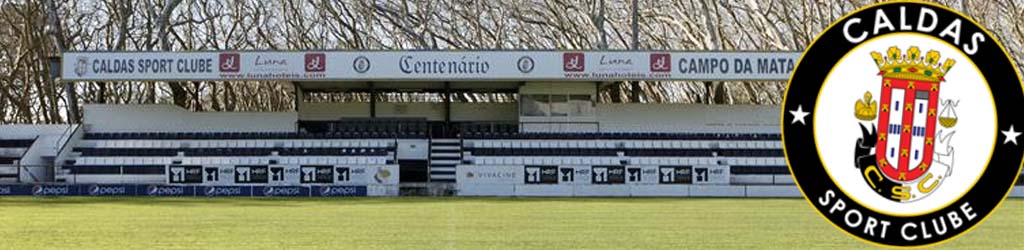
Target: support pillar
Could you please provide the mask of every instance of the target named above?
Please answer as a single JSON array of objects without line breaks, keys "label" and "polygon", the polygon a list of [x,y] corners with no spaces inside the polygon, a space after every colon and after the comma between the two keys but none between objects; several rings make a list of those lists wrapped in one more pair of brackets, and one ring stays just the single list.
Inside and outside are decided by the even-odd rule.
[{"label": "support pillar", "polygon": [[292,82],[294,90],[294,111],[299,112],[301,104],[304,102],[305,98],[305,94],[299,83]]},{"label": "support pillar", "polygon": [[451,121],[451,106],[452,96],[450,82],[444,82],[444,89],[444,118],[445,136],[453,136],[453,131]]},{"label": "support pillar", "polygon": [[369,82],[371,83],[368,83],[369,87],[369,95],[370,101],[369,112],[370,118],[376,118],[376,101],[377,93],[375,89],[375,86],[373,82]]}]

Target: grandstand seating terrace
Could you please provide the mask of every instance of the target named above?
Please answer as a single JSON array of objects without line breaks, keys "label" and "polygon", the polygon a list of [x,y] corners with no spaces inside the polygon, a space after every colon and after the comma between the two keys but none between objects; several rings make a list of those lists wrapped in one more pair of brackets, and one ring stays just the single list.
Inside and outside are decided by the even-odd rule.
[{"label": "grandstand seating terrace", "polygon": [[0,139],[0,182],[9,182],[18,180],[20,168],[17,163],[21,161],[23,157],[36,140],[34,139]]},{"label": "grandstand seating terrace", "polygon": [[[73,148],[71,156],[64,164],[60,173],[65,179],[96,177],[88,180],[99,182],[119,182],[125,176],[155,176],[149,181],[159,181],[165,173],[165,167],[175,165],[225,166],[248,165],[285,165],[340,164],[379,165],[394,164],[397,135],[391,134],[352,132],[307,133],[279,132],[127,132],[123,133],[85,133]],[[116,175],[120,177],[98,178],[105,175]]]},{"label": "grandstand seating terrace", "polygon": [[484,167],[491,165],[649,165],[672,166],[715,165],[729,165],[734,184],[792,184],[781,147],[780,135],[761,133],[520,133],[514,132],[481,132],[465,133],[463,143],[464,153],[463,164]]},{"label": "grandstand seating terrace", "polygon": [[0,139],[0,165],[7,164],[14,164],[15,161],[20,160],[27,150],[31,147],[35,140],[33,139]]}]

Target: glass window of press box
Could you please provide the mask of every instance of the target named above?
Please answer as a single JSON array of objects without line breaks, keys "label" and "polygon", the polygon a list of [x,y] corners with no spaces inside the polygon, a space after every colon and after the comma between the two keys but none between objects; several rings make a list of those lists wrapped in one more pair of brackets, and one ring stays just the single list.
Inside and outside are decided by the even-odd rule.
[{"label": "glass window of press box", "polygon": [[575,95],[553,94],[531,94],[529,95],[523,95],[520,100],[520,115],[530,117],[593,117],[595,114],[595,105],[591,95]]}]

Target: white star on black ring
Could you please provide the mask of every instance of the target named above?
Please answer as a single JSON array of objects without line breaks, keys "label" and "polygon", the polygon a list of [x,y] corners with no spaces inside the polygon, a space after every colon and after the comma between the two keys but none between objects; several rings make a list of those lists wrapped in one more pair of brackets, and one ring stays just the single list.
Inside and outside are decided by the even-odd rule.
[{"label": "white star on black ring", "polygon": [[1016,131],[1015,132],[1014,126],[1011,124],[1008,130],[1001,131],[1005,138],[1004,143],[1004,145],[1010,143],[1011,141],[1014,145],[1018,145],[1017,141],[1017,137],[1018,137],[1023,133]]},{"label": "white star on black ring", "polygon": [[798,108],[795,110],[790,110],[789,112],[793,115],[793,119],[791,123],[792,124],[799,122],[804,125],[806,125],[805,118],[806,116],[810,114],[810,112],[806,112],[802,110],[802,105],[798,105]]}]

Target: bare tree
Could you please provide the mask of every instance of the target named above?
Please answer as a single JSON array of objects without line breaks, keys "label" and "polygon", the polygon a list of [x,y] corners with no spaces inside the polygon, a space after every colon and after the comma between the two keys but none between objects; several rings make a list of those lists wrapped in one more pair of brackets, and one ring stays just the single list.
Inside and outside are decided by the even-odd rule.
[{"label": "bare tree", "polygon": [[[0,0],[0,123],[59,123],[77,120],[79,99],[95,103],[171,103],[196,111],[280,111],[294,108],[294,86],[288,82],[203,81],[191,82],[84,82],[60,84],[50,79],[48,58],[64,51],[113,50],[139,51],[358,49],[603,49],[621,50],[631,48],[632,1],[558,0],[526,0],[492,1],[451,0],[425,1],[393,0],[363,1],[346,0],[232,1],[174,0],[58,0],[24,1]],[[846,13],[877,0],[802,1],[780,0],[675,0],[671,1],[639,0],[637,38],[641,49],[670,50],[735,50],[798,51],[804,49],[820,31]],[[785,91],[783,82],[665,82],[642,82],[637,85],[643,101],[726,104],[779,104]],[[943,4],[959,10],[986,26],[1001,40],[1015,61],[1024,62],[1024,1],[938,0]],[[601,90],[600,99],[606,102],[629,102],[634,87],[622,81]],[[308,98],[342,98],[337,100],[368,100],[364,92],[341,95],[317,95]],[[464,95],[457,98],[470,101],[507,100],[512,97]],[[386,100],[429,100],[423,95],[388,95]]]}]

